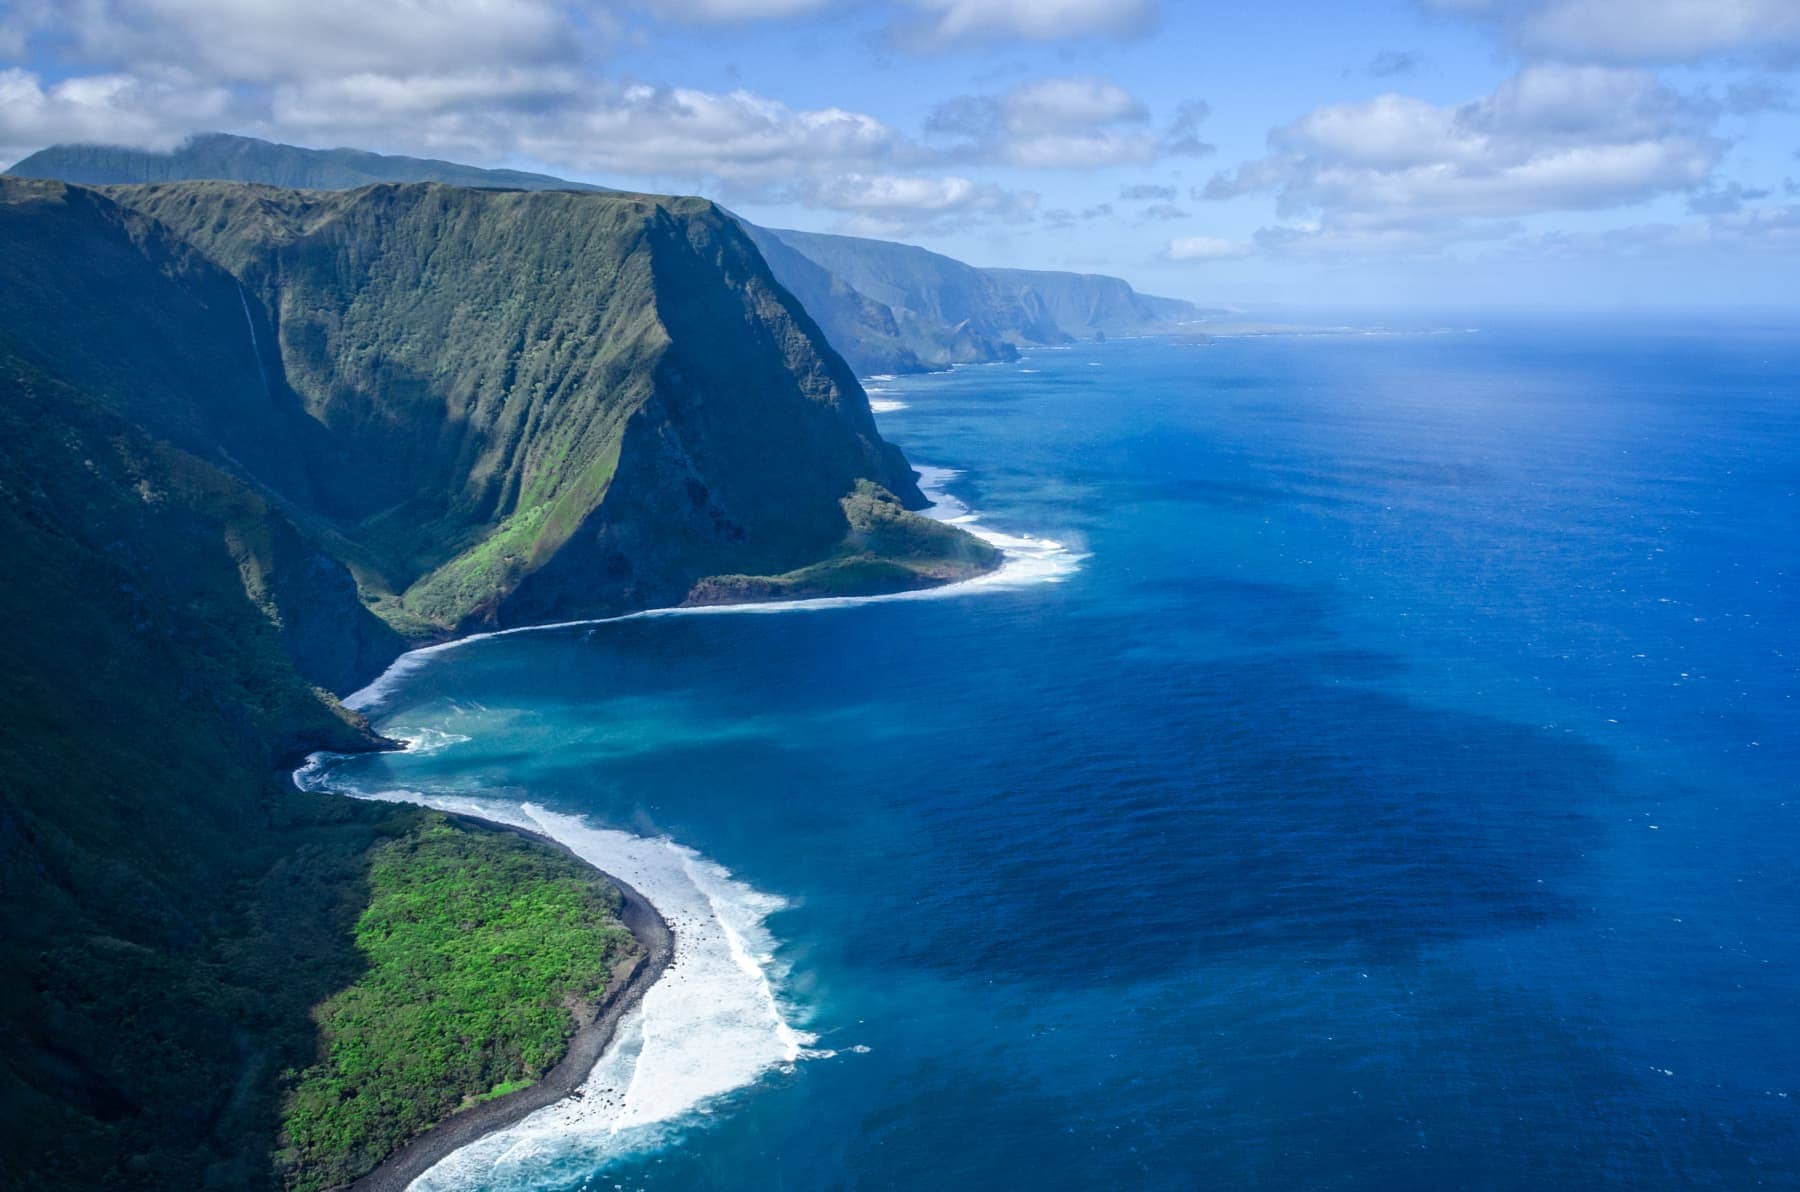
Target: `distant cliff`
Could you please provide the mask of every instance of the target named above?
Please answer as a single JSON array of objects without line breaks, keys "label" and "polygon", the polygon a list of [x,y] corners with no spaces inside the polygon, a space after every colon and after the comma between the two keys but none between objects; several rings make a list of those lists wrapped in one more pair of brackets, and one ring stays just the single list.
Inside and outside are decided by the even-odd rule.
[{"label": "distant cliff", "polygon": [[194,136],[173,151],[157,152],[94,144],[56,145],[29,155],[6,172],[22,177],[54,179],[90,186],[153,183],[201,179],[229,180],[300,189],[351,189],[379,182],[440,182],[462,186],[596,191],[606,189],[522,171],[479,168],[441,160],[378,154],[350,148],[306,149],[221,132]]},{"label": "distant cliff", "polygon": [[[1013,359],[1020,348],[1109,335],[1153,333],[1212,314],[1182,300],[1141,295],[1123,280],[1105,276],[1012,269],[982,269],[923,249],[881,240],[766,229],[736,218],[755,242],[778,283],[799,299],[833,345],[860,375],[919,372],[951,365]],[[349,189],[377,182],[439,181],[474,187],[594,191],[600,188],[543,175],[341,149],[316,150],[221,134],[207,134],[165,154],[93,145],[59,145],[33,154],[11,168],[13,174],[97,185],[216,178],[320,189]]]}]

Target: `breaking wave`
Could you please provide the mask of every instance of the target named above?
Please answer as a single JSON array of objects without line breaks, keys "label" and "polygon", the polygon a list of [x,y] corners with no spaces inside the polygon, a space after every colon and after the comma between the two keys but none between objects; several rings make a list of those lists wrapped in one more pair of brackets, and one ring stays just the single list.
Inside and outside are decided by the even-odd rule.
[{"label": "breaking wave", "polygon": [[981,523],[982,515],[948,493],[944,487],[962,474],[957,470],[915,464],[921,491],[932,504],[925,514],[961,528],[1003,551],[1001,567],[976,577],[940,587],[874,595],[652,609],[612,617],[584,619],[479,633],[407,652],[368,685],[341,700],[345,706],[367,713],[376,708],[411,674],[427,664],[434,655],[494,637],[670,616],[704,616],[794,613],[905,600],[939,599],[977,592],[1010,590],[1042,583],[1058,583],[1077,571],[1088,556],[1057,540],[1001,531]]}]

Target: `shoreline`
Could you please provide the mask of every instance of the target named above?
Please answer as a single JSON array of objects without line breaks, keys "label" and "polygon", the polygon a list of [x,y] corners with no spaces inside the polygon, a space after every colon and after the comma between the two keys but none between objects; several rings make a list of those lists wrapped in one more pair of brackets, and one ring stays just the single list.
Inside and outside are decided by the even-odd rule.
[{"label": "shoreline", "polygon": [[619,919],[639,942],[640,952],[621,982],[616,978],[596,1006],[593,1020],[576,1031],[563,1058],[539,1080],[525,1088],[456,1112],[388,1155],[376,1168],[347,1186],[354,1192],[403,1192],[412,1182],[453,1153],[548,1106],[568,1098],[583,1085],[612,1042],[623,1017],[638,1006],[647,990],[663,975],[674,955],[674,933],[655,906],[631,885],[598,868],[555,839],[528,829],[462,813],[445,813],[456,819],[474,822],[491,829],[509,832],[550,846],[574,858],[618,889],[622,897]]},{"label": "shoreline", "polygon": [[[353,1192],[400,1192],[449,1156],[572,1096],[587,1080],[616,1037],[619,1022],[640,1003],[674,958],[675,936],[659,909],[635,888],[585,858],[563,842],[538,831],[466,812],[445,812],[453,817],[546,843],[583,863],[622,893],[620,919],[639,942],[640,956],[622,981],[609,989],[595,1008],[594,1020],[578,1029],[562,1059],[542,1079],[527,1088],[458,1111],[385,1157],[373,1170],[345,1186]],[[1063,555],[1071,571],[1087,556],[1070,552],[1053,540],[1014,536],[975,525],[980,516],[939,488],[960,473],[952,469],[922,468],[921,486],[933,500],[926,515],[962,528],[1002,551],[995,565],[962,579],[876,594],[649,608],[610,616],[510,627],[422,643],[402,652],[363,687],[339,699],[342,706],[367,721],[369,710],[386,696],[391,683],[417,667],[427,656],[493,637],[597,625],[662,616],[800,611],[950,595],[1023,578],[1025,582],[1060,579],[1065,569],[1053,566],[1050,575],[1016,576],[1052,555]],[[334,753],[405,751],[409,743],[383,737],[366,727],[372,738],[365,750],[327,750]],[[290,767],[289,782],[300,787],[297,772]],[[301,766],[319,751],[305,750]]]},{"label": "shoreline", "polygon": [[713,604],[685,604],[646,608],[616,614],[498,628],[424,641],[405,649],[362,687],[338,698],[342,706],[364,716],[387,695],[389,686],[423,663],[424,658],[486,640],[529,633],[576,629],[664,617],[710,615],[747,615],[815,611],[912,600],[935,599],[1035,582],[1057,582],[1077,569],[1088,556],[1051,539],[1011,534],[980,524],[981,514],[939,487],[962,474],[956,469],[914,464],[922,490],[933,500],[923,515],[958,527],[1001,551],[997,564],[965,578],[863,595],[802,597],[790,599],[730,601]]}]

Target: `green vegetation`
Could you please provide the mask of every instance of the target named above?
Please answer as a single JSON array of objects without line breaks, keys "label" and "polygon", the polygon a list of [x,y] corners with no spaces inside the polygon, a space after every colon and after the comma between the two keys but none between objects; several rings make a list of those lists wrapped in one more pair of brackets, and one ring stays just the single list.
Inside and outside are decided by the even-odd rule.
[{"label": "green vegetation", "polygon": [[350,149],[304,149],[231,134],[198,134],[170,151],[163,152],[104,145],[58,145],[33,153],[7,171],[21,177],[58,179],[85,185],[164,182],[197,179],[232,180],[303,189],[346,189],[384,182],[441,182],[464,186],[601,191],[607,189],[516,170],[484,169],[438,160],[378,154]]},{"label": "green vegetation", "polygon": [[[515,836],[467,829],[426,811],[294,791],[278,772],[302,747],[366,748],[371,736],[293,670],[278,610],[295,605],[347,632],[358,606],[353,585],[324,583],[285,554],[299,539],[277,512],[225,471],[139,431],[88,395],[11,356],[0,358],[0,648],[9,676],[0,689],[0,896],[7,938],[0,955],[0,1104],[0,1183],[36,1189],[256,1189],[276,1186],[285,1071],[308,1069],[320,1056],[313,1008],[365,988],[393,999],[379,1014],[398,1026],[409,1014],[404,978],[371,943],[384,915],[415,960],[425,945],[406,899],[454,898],[458,920],[498,926],[447,935],[419,973],[432,998],[414,1007],[493,1041],[432,1098],[408,1097],[427,1109],[542,1069],[568,1028],[562,995],[593,991],[626,938],[610,916],[612,892],[564,854]],[[373,1153],[349,1130],[290,1155],[286,1181],[321,1187]],[[497,912],[455,890],[510,892]],[[457,878],[457,858],[487,869]],[[495,1010],[512,998],[517,1018]]]},{"label": "green vegetation", "polygon": [[40,1189],[250,1189],[322,1186],[367,1166],[387,1146],[468,1099],[491,1096],[543,1072],[623,943],[600,891],[563,856],[400,807],[296,792],[282,772],[310,748],[369,748],[379,742],[329,694],[361,686],[413,637],[680,602],[710,574],[814,576],[803,583],[912,586],[982,564],[986,547],[904,511],[921,500],[903,457],[879,438],[861,390],[731,219],[701,200],[414,185],[306,193],[215,182],[98,190],[0,176],[0,659],[0,905],[6,907],[0,969],[0,1182]]},{"label": "green vegetation", "polygon": [[[770,230],[739,220],[778,282],[797,298],[834,346],[861,375],[922,372],[956,363],[1010,359],[1022,345],[1157,331],[1209,313],[1183,301],[1140,294],[1119,278],[1059,272],[978,268],[921,249],[877,240]],[[594,191],[602,189],[542,175],[338,149],[311,149],[222,134],[201,135],[167,153],[94,145],[59,145],[33,154],[13,167],[13,174],[95,185],[176,181],[186,179],[232,179],[284,187],[346,189],[381,182],[443,182],[466,186]]]},{"label": "green vegetation", "polygon": [[709,578],[696,587],[689,600],[694,604],[867,595],[911,588],[939,586],[978,575],[1000,564],[1001,551],[955,527],[906,510],[897,499],[877,486],[864,482],[842,504],[850,530],[838,552],[826,560],[777,576],[724,575]]},{"label": "green vegetation", "polygon": [[375,849],[369,873],[369,903],[357,923],[356,940],[370,967],[357,980],[318,1007],[322,1060],[300,1075],[284,1118],[293,1188],[313,1189],[348,1181],[463,1104],[491,1099],[530,1085],[561,1057],[578,1022],[571,1008],[598,1000],[615,965],[635,948],[634,938],[616,921],[619,893],[578,862],[507,833],[461,830],[435,816],[415,832]]},{"label": "green vegetation", "polygon": [[[353,191],[290,191],[214,181],[122,187],[106,192],[10,178],[0,183],[0,345],[101,397],[141,426],[246,480],[317,552],[350,568],[365,604],[396,634],[413,638],[678,603],[709,573],[782,574],[835,555],[849,531],[839,501],[866,480],[916,505],[921,501],[903,457],[880,439],[861,390],[731,217],[702,200],[558,191],[468,190],[439,185],[379,186]],[[318,677],[340,688],[355,660],[338,659]],[[309,635],[302,656],[342,644],[328,631]]]}]

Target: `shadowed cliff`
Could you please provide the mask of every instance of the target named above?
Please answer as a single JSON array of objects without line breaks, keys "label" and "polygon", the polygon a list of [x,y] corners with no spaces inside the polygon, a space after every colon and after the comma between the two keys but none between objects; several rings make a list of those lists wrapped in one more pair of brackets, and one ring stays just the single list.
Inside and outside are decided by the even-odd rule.
[{"label": "shadowed cliff", "polygon": [[[913,508],[924,504],[902,455],[879,437],[860,385],[733,220],[705,201],[591,193],[496,191],[423,184],[316,193],[212,182],[116,188],[108,192],[7,179],[0,194],[10,245],[0,257],[0,346],[105,398],[135,422],[236,474],[323,556],[344,563],[374,610],[405,635],[419,637],[680,603],[709,575],[778,575],[867,548],[854,538],[844,504],[866,481]],[[992,552],[959,550],[960,569],[902,569],[891,576],[898,587],[942,582],[993,564]],[[921,534],[939,530],[907,514]]]}]

